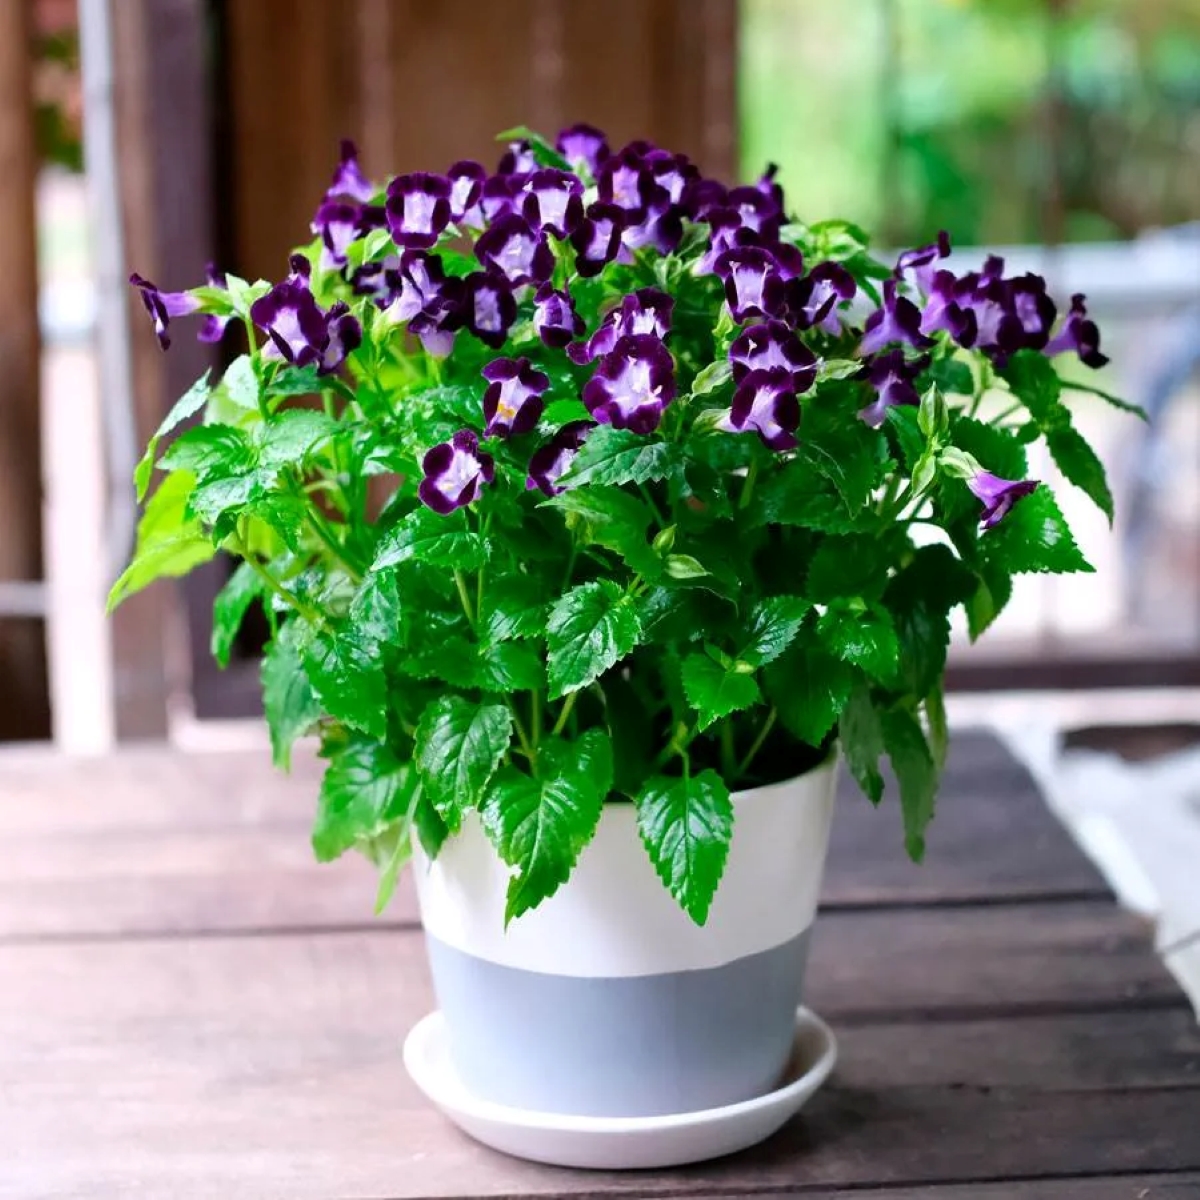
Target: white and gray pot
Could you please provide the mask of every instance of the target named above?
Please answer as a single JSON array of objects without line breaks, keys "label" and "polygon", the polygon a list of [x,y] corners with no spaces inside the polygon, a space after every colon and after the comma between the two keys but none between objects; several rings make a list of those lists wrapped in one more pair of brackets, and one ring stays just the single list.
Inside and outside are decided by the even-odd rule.
[{"label": "white and gray pot", "polygon": [[796,779],[734,794],[735,823],[727,865],[706,924],[699,928],[681,911],[657,877],[639,840],[632,804],[606,804],[598,829],[567,884],[541,906],[503,927],[507,872],[473,818],[432,863],[418,853],[415,871],[437,1001],[444,1015],[453,1060],[461,1080],[475,1096],[504,1105],[547,1113],[640,1117],[719,1107],[760,1095],[776,1087],[787,1066],[827,846],[834,792],[836,757]]}]

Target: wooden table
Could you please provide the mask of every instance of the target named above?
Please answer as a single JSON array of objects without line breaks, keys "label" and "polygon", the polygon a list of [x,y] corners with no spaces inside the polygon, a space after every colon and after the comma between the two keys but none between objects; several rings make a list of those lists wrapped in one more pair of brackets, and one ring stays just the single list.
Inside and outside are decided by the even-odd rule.
[{"label": "wooden table", "polygon": [[432,1004],[411,892],[405,889],[385,919],[370,919],[374,880],[362,864],[312,865],[306,840],[315,766],[288,780],[272,775],[257,756],[186,757],[160,750],[131,751],[100,763],[70,763],[34,753],[0,759],[0,1197],[309,1198],[577,1196],[716,1196],[802,1192],[823,1197],[863,1189],[874,1200],[1059,1197],[1065,1200],[1200,1196],[1200,1033],[1183,997],[1152,952],[1147,927],[1116,908],[1104,884],[1045,810],[1028,775],[991,739],[962,736],[956,744],[924,868],[905,863],[894,802],[878,812],[854,794],[840,801],[807,998],[840,1032],[841,1058],[834,1077],[799,1118],[763,1147],[725,1160],[667,1173],[581,1173],[526,1164],[478,1147],[433,1112],[406,1077],[399,1057],[402,1035]]}]

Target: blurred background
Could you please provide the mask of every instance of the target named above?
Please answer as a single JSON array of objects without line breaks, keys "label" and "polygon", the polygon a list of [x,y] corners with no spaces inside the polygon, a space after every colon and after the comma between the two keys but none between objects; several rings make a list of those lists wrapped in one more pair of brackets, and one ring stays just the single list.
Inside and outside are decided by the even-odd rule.
[{"label": "blurred background", "polygon": [[182,334],[164,358],[123,280],[135,268],[169,289],[198,283],[209,258],[244,276],[279,276],[287,247],[303,236],[344,136],[356,138],[370,174],[442,166],[459,157],[495,158],[494,131],[521,122],[549,130],[578,119],[605,126],[616,141],[643,135],[690,152],[710,170],[749,178],[775,160],[792,208],[803,220],[845,215],[877,231],[882,255],[948,228],[965,258],[995,250],[1048,275],[1057,293],[1086,292],[1113,362],[1095,382],[1152,410],[1148,428],[1084,396],[1076,418],[1110,465],[1118,510],[1115,537],[1083,496],[1067,491],[1064,504],[1099,575],[1055,580],[1027,577],[985,646],[956,645],[951,684],[992,706],[1019,692],[1023,713],[1044,713],[1029,691],[1068,693],[1085,719],[1121,689],[1169,690],[1185,708],[1200,677],[1200,0],[502,0],[120,0],[1,0],[0,15],[0,674],[0,740],[52,737],[68,750],[102,750],[118,738],[189,737],[257,713],[257,641],[251,629],[231,670],[219,673],[208,658],[208,609],[223,568],[142,595],[106,622],[101,597],[132,544],[131,461],[167,406],[208,364],[211,351]]}]

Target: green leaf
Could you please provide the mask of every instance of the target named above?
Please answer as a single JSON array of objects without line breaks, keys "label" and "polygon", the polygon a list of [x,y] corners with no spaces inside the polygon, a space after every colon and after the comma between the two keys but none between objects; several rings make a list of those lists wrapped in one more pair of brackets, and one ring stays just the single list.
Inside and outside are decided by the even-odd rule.
[{"label": "green leaf", "polygon": [[892,406],[887,412],[886,425],[894,435],[905,468],[912,473],[925,456],[927,445],[926,439],[919,426],[918,411],[910,406]]},{"label": "green leaf", "polygon": [[882,589],[889,564],[889,555],[881,545],[880,538],[863,535],[835,536],[825,538],[818,547],[809,566],[805,590],[812,600],[820,602],[872,594]]},{"label": "green leaf", "polygon": [[1113,407],[1136,416],[1145,422],[1149,422],[1149,416],[1145,409],[1138,405],[1122,399],[1102,389],[1083,383],[1063,379],[1061,383],[1062,389],[1090,395],[1100,398]]},{"label": "green leaf", "polygon": [[698,713],[698,728],[705,729],[716,720],[733,712],[750,707],[760,701],[761,694],[753,673],[737,669],[737,663],[727,668],[704,654],[693,654],[684,660],[682,671],[683,686],[689,703]]},{"label": "green leaf", "polygon": [[385,833],[398,820],[406,832],[418,799],[419,785],[417,774],[410,764],[400,761],[391,750],[379,742],[354,739],[333,756],[323,778],[312,836],[313,851],[318,861],[326,862]]},{"label": "green leaf", "polygon": [[437,858],[441,848],[450,835],[450,829],[440,816],[430,801],[426,791],[423,787],[413,815],[413,825],[417,832],[423,851],[431,861]]},{"label": "green leaf", "polygon": [[933,364],[923,375],[917,386],[922,390],[931,385],[935,385],[945,394],[972,396],[976,387],[971,369],[967,363],[959,358],[951,357],[941,359]]},{"label": "green leaf", "polygon": [[261,668],[264,710],[270,736],[274,765],[286,769],[290,767],[291,749],[296,739],[309,731],[321,716],[321,707],[303,666],[300,649],[306,627],[298,619],[292,618],[282,625],[265,652]]},{"label": "green leaf", "polygon": [[846,532],[854,526],[855,518],[848,510],[840,495],[828,479],[798,464],[790,463],[760,481],[754,493],[754,502],[749,512],[752,523],[758,526],[771,524],[802,527],[829,532]]},{"label": "green leaf", "polygon": [[594,835],[613,776],[612,748],[607,733],[593,728],[574,742],[545,741],[539,751],[539,779],[535,779],[509,766],[499,772],[489,788],[482,809],[483,827],[505,863],[514,868],[507,891],[505,924],[537,906],[566,882],[581,852]]},{"label": "green leaf", "polygon": [[1077,430],[1069,425],[1049,430],[1046,435],[1047,444],[1057,466],[1066,479],[1080,488],[1104,512],[1111,526],[1114,516],[1113,498],[1107,482],[1105,469],[1090,445]]},{"label": "green leaf", "polygon": [[363,636],[354,623],[346,622],[336,629],[319,631],[305,649],[304,667],[320,703],[327,712],[347,725],[380,740],[386,738],[388,727],[388,686],[376,644]]},{"label": "green leaf", "polygon": [[802,742],[814,747],[820,747],[831,729],[835,726],[851,692],[855,677],[851,667],[805,636],[803,643],[797,642],[778,660],[767,667],[763,674],[763,687],[768,700],[775,706],[781,725]]},{"label": "green leaf", "polygon": [[583,544],[595,544],[617,551],[635,573],[656,577],[660,569],[659,561],[647,539],[647,530],[654,517],[644,501],[614,486],[596,485],[567,491],[543,502],[545,506],[556,508],[568,515],[567,524],[576,538]]},{"label": "green leaf", "polygon": [[207,401],[211,390],[209,385],[210,371],[206,371],[174,405],[149,441],[145,453],[135,469],[134,478],[138,501],[144,500],[153,472],[158,446],[162,438],[170,433],[186,420],[202,409]]},{"label": "green leaf", "polygon": [[671,894],[697,925],[705,924],[726,863],[733,826],[733,808],[727,786],[715,771],[708,770],[683,778],[653,777],[646,781],[636,798],[638,830],[654,868]]},{"label": "green leaf", "polygon": [[466,517],[461,509],[443,516],[423,506],[407,515],[382,538],[370,570],[377,571],[409,561],[458,570],[477,570],[487,559],[487,547],[480,535],[468,529]]},{"label": "green leaf", "polygon": [[364,643],[376,646],[398,645],[402,638],[403,609],[396,572],[384,571],[366,575],[350,606],[349,620]]},{"label": "green leaf", "polygon": [[879,804],[883,793],[883,779],[878,766],[879,757],[884,748],[882,727],[868,688],[861,684],[853,690],[841,715],[839,726],[839,736],[843,752],[850,772],[863,791],[874,804]]},{"label": "green leaf", "polygon": [[245,506],[263,499],[263,484],[254,471],[230,475],[218,475],[208,476],[197,484],[189,499],[189,506],[192,512],[203,520],[215,525],[244,510]]},{"label": "green leaf", "polygon": [[291,466],[299,467],[338,430],[337,422],[323,412],[302,408],[285,410],[275,414],[259,429],[259,462],[264,470],[273,471]]},{"label": "green leaf", "polygon": [[[802,421],[804,432],[791,469],[817,473],[829,481],[840,497],[848,515],[857,515],[871,499],[882,464],[881,452],[886,446],[886,440],[880,432],[871,430],[862,422],[848,417],[842,407],[811,396],[804,406]],[[832,389],[844,389],[851,384],[832,384]]]},{"label": "green leaf", "polygon": [[1010,574],[1093,572],[1094,568],[1086,560],[1076,544],[1064,517],[1048,488],[1040,486],[1031,494],[1017,501],[998,525],[981,536],[981,544],[988,559]]},{"label": "green leaf", "polygon": [[476,669],[477,686],[486,691],[508,694],[539,689],[545,685],[545,674],[542,655],[539,648],[528,642],[505,641],[488,647],[479,647]]},{"label": "green leaf", "polygon": [[965,604],[971,641],[977,640],[1001,613],[1011,598],[1012,592],[1012,578],[999,564],[985,559],[980,565],[976,588]]},{"label": "green leaf", "polygon": [[555,698],[586,686],[635,648],[641,638],[641,622],[633,602],[617,585],[606,579],[577,586],[563,595],[552,607],[547,624],[550,697]]},{"label": "green leaf", "polygon": [[427,706],[419,721],[415,736],[415,756],[418,768],[435,809],[453,833],[459,829],[463,812],[479,806],[488,783],[509,747],[512,731],[512,716],[507,706],[500,704],[478,704],[455,695],[444,695]]},{"label": "green leaf", "polygon": [[111,613],[121,602],[159,578],[184,576],[196,566],[212,559],[217,551],[197,520],[188,516],[187,511],[195,480],[191,472],[181,472],[170,474],[160,485],[146,506],[138,526],[136,548],[132,561],[114,583],[108,596],[107,611]]},{"label": "green leaf", "polygon": [[783,654],[796,636],[812,604],[799,596],[770,596],[756,604],[751,612],[746,642],[739,655],[740,659],[754,666],[761,666],[773,661]]},{"label": "green leaf", "polygon": [[[722,358],[709,364],[698,372],[693,382],[691,392],[693,397],[707,395],[730,383],[732,379],[732,366],[728,358]],[[856,370],[862,365],[855,363]]]},{"label": "green leaf", "polygon": [[668,577],[679,582],[695,580],[708,577],[711,573],[702,563],[692,555],[682,554],[668,554],[663,561],[663,566]]},{"label": "green leaf", "polygon": [[211,635],[211,653],[222,669],[228,665],[232,648],[246,613],[253,601],[263,595],[265,586],[259,576],[246,562],[241,562],[217,595],[213,605],[213,625]]},{"label": "green leaf", "polygon": [[897,669],[900,649],[896,631],[888,611],[877,604],[867,605],[832,602],[817,621],[817,632],[830,651],[843,660],[861,669],[870,677],[881,680],[889,679]]},{"label": "green leaf", "polygon": [[899,786],[907,852],[914,861],[921,862],[925,851],[925,831],[933,816],[938,785],[938,773],[924,735],[917,720],[907,711],[893,710],[881,713],[880,722],[884,746],[890,759]]},{"label": "green leaf", "polygon": [[949,737],[948,725],[943,687],[939,684],[926,695],[923,706],[929,733],[930,748],[935,766],[939,772],[944,768],[947,756]]},{"label": "green leaf", "polygon": [[496,141],[506,143],[517,141],[527,142],[533,157],[541,166],[552,167],[561,170],[570,170],[570,166],[566,159],[541,135],[523,125],[519,125],[506,130],[496,136]]},{"label": "green leaf", "polygon": [[244,354],[237,357],[226,369],[221,379],[213,390],[215,400],[248,412],[259,413],[259,382],[252,360],[249,355]]},{"label": "green leaf", "polygon": [[1006,430],[974,419],[962,417],[954,421],[951,432],[951,440],[954,446],[975,458],[985,469],[1002,478],[1012,480],[1024,479],[1028,469],[1025,449],[1021,442]]},{"label": "green leaf", "polygon": [[[282,364],[263,389],[267,396],[287,397],[319,394],[325,385],[324,380],[315,367],[296,367],[289,364]],[[257,406],[257,397],[251,396],[251,406]],[[228,379],[229,370],[225,374]]]},{"label": "green leaf", "polygon": [[554,433],[564,425],[580,421],[592,421],[591,415],[581,400],[576,397],[566,397],[553,400],[547,405],[539,423],[546,433]]},{"label": "green leaf", "polygon": [[519,575],[505,575],[490,583],[485,590],[483,609],[480,614],[481,625],[487,642],[494,643],[540,635],[544,629],[546,608],[542,589],[534,579]]},{"label": "green leaf", "polygon": [[171,471],[180,469],[192,471],[203,483],[211,478],[224,477],[243,473],[253,468],[257,462],[256,451],[243,431],[229,425],[212,424],[197,426],[185,432],[173,443],[160,462],[160,468]]},{"label": "green leaf", "polygon": [[570,489],[585,485],[637,483],[666,479],[682,467],[675,445],[604,425],[596,428],[588,437],[566,473],[558,481],[559,486]]}]

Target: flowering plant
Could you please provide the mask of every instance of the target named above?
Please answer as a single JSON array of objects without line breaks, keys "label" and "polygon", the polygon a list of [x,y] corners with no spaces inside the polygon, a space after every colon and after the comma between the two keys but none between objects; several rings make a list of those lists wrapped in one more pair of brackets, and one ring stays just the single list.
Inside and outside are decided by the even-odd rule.
[{"label": "flowering plant", "polygon": [[[142,499],[156,466],[166,474],[146,505],[134,561],[113,588],[112,601],[224,552],[241,561],[215,602],[212,650],[223,664],[248,607],[262,601],[273,633],[261,674],[275,761],[286,766],[294,739],[316,729],[327,764],[312,839],[320,860],[361,849],[382,869],[381,906],[416,836],[431,857],[473,811],[511,873],[508,919],[531,909],[565,882],[608,801],[635,803],[641,840],[664,884],[693,919],[703,923],[722,872],[735,816],[729,792],[794,775],[824,760],[836,739],[856,781],[878,803],[885,755],[897,780],[908,852],[920,859],[947,739],[942,689],[952,609],[962,605],[973,638],[1005,607],[1015,573],[1089,571],[1048,488],[1026,478],[1026,446],[1043,438],[1062,473],[1112,516],[1103,467],[1072,424],[1062,381],[1050,359],[1071,351],[1092,367],[1105,363],[1081,296],[1061,318],[1040,277],[1008,278],[994,257],[979,271],[953,272],[946,237],[881,266],[854,224],[791,220],[770,169],[755,185],[727,188],[678,155],[639,141],[613,152],[597,129],[576,125],[551,143],[518,129],[494,174],[473,161],[376,185],[363,176],[350,144],[286,278],[275,285],[211,273],[208,285],[170,294],[133,275],[165,348],[172,318],[201,313],[203,339],[240,325],[249,344],[218,380],[202,377],[167,416],[135,474]],[[202,413],[164,452],[161,439]]]}]

